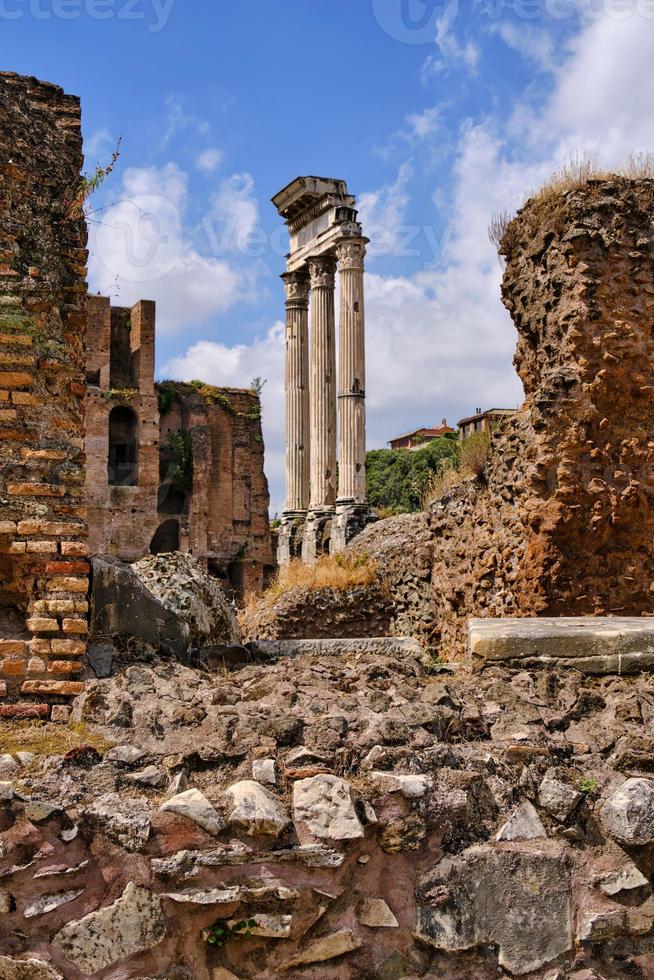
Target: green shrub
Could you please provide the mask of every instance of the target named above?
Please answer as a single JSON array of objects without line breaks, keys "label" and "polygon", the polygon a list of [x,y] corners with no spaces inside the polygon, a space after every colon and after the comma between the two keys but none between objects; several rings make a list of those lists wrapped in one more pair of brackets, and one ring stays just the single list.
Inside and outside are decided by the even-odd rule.
[{"label": "green shrub", "polygon": [[369,504],[384,516],[420,511],[425,492],[433,476],[440,473],[449,460],[453,463],[458,460],[459,442],[455,434],[448,434],[425,444],[420,450],[374,450],[367,453],[367,493]]}]

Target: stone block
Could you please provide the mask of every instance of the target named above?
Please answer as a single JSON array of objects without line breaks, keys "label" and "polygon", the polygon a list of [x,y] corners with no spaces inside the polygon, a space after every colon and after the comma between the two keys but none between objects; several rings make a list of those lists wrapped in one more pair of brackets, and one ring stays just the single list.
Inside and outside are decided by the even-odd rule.
[{"label": "stone block", "polygon": [[58,620],[44,617],[34,617],[27,620],[27,628],[34,633],[58,633],[60,630],[60,626]]},{"label": "stone block", "polygon": [[37,520],[29,519],[18,522],[18,534],[26,536],[34,535],[71,536],[82,536],[86,534],[87,530],[85,524],[45,520]]},{"label": "stone block", "polygon": [[53,705],[51,711],[50,717],[52,722],[57,723],[62,723],[66,724],[70,721],[71,711],[70,707],[63,705]]},{"label": "stone block", "polygon": [[143,888],[138,887],[130,882],[119,899],[110,905],[89,914],[80,920],[68,922],[54,938],[53,943],[80,972],[86,975],[95,974],[130,956],[152,949],[166,937],[166,925],[159,898]]},{"label": "stone block", "polygon": [[80,673],[83,669],[83,664],[79,661],[69,661],[58,660],[54,661],[51,661],[47,666],[48,673],[61,676]]},{"label": "stone block", "polygon": [[11,389],[16,388],[26,388],[31,386],[34,382],[34,378],[32,374],[28,372],[18,372],[0,371],[0,386]]},{"label": "stone block", "polygon": [[[573,947],[570,875],[563,852],[555,846],[527,843],[495,846],[482,845],[470,848],[456,857],[445,857],[419,882],[419,893],[426,898],[419,902],[415,937],[435,948],[452,953],[491,943],[498,947],[500,966],[511,973],[519,975],[540,970]],[[446,904],[437,900],[444,892],[449,896]]]},{"label": "stone block", "polygon": [[26,648],[25,642],[21,640],[0,640],[0,656],[17,656],[24,655]]},{"label": "stone block", "polygon": [[83,557],[87,556],[89,552],[88,545],[83,542],[62,541],[60,547],[62,556],[69,557]]},{"label": "stone block", "polygon": [[51,579],[47,582],[46,589],[49,592],[62,592],[85,593],[88,591],[88,581],[86,578],[72,577],[66,577],[62,576]]},{"label": "stone block", "polygon": [[57,543],[54,541],[28,541],[26,549],[27,553],[42,554],[57,554]]},{"label": "stone block", "polygon": [[77,562],[55,561],[51,561],[46,564],[45,568],[46,574],[57,575],[63,575],[67,576],[80,574],[87,575],[90,570],[90,566],[88,562]]},{"label": "stone block", "polygon": [[654,618],[640,617],[583,617],[503,619],[472,619],[469,623],[469,656],[472,669],[477,670],[489,665],[499,663],[527,668],[550,667],[570,667],[589,674],[622,674],[654,669]]},{"label": "stone block", "polygon": [[66,618],[62,620],[62,628],[64,633],[72,633],[84,635],[88,632],[88,625],[85,619],[70,619]]}]

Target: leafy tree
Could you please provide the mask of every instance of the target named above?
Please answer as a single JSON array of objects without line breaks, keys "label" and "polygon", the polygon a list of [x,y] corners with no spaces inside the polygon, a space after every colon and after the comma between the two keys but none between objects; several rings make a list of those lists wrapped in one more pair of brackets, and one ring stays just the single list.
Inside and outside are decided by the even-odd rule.
[{"label": "leafy tree", "polygon": [[441,471],[444,461],[457,459],[460,445],[456,434],[451,433],[428,442],[420,450],[374,450],[367,453],[367,496],[371,506],[388,514],[420,511],[422,498],[432,475]]}]

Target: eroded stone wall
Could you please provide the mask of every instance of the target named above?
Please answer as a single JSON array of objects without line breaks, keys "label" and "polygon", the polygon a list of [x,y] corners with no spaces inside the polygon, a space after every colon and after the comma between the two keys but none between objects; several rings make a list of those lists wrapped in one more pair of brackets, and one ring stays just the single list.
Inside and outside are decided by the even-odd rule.
[{"label": "eroded stone wall", "polygon": [[86,326],[86,228],[79,199],[82,152],[79,100],[53,85],[7,72],[0,77],[0,718],[27,714],[38,717],[66,718],[68,699],[82,690],[81,673],[87,627],[87,516],[84,504],[84,338]]},{"label": "eroded stone wall", "polygon": [[618,179],[591,182],[565,194],[529,202],[509,227],[501,247],[507,261],[502,296],[519,333],[515,364],[527,394],[522,411],[496,431],[485,479],[463,485],[432,506],[428,521],[434,540],[432,583],[434,602],[434,641],[448,652],[461,656],[465,647],[465,623],[470,616],[654,614],[654,334],[654,252],[653,247],[654,181]]}]

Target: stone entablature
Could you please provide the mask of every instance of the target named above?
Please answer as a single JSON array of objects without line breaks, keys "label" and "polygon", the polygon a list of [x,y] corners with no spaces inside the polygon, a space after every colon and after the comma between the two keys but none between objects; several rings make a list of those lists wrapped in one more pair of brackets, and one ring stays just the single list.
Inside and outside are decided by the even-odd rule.
[{"label": "stone entablature", "polygon": [[88,498],[91,529],[91,554],[108,554],[131,562],[151,553],[179,551],[191,553],[228,587],[241,594],[261,589],[272,573],[273,561],[268,514],[269,496],[263,465],[264,454],[259,396],[252,390],[218,388],[200,383],[154,382],[155,344],[155,304],[144,300],[129,308],[111,307],[108,297],[89,296],[89,339],[87,355],[88,400],[87,411]]},{"label": "stone entablature", "polygon": [[[345,181],[316,177],[299,177],[272,199],[289,226],[291,251],[287,258],[287,272],[282,276],[286,292],[286,501],[279,537],[278,558],[283,563],[300,554],[309,562],[326,550],[341,551],[367,520],[365,480],[365,356],[364,263],[367,241],[357,220],[356,199],[348,193]],[[336,268],[340,278],[339,353],[337,366],[335,299]]]},{"label": "stone entablature", "polygon": [[79,100],[55,85],[9,73],[0,73],[0,388],[0,717],[68,718],[68,700],[84,690],[80,679],[86,647],[88,601],[87,516],[84,499],[84,338],[86,326],[86,229],[80,199],[80,172],[83,160]]}]

